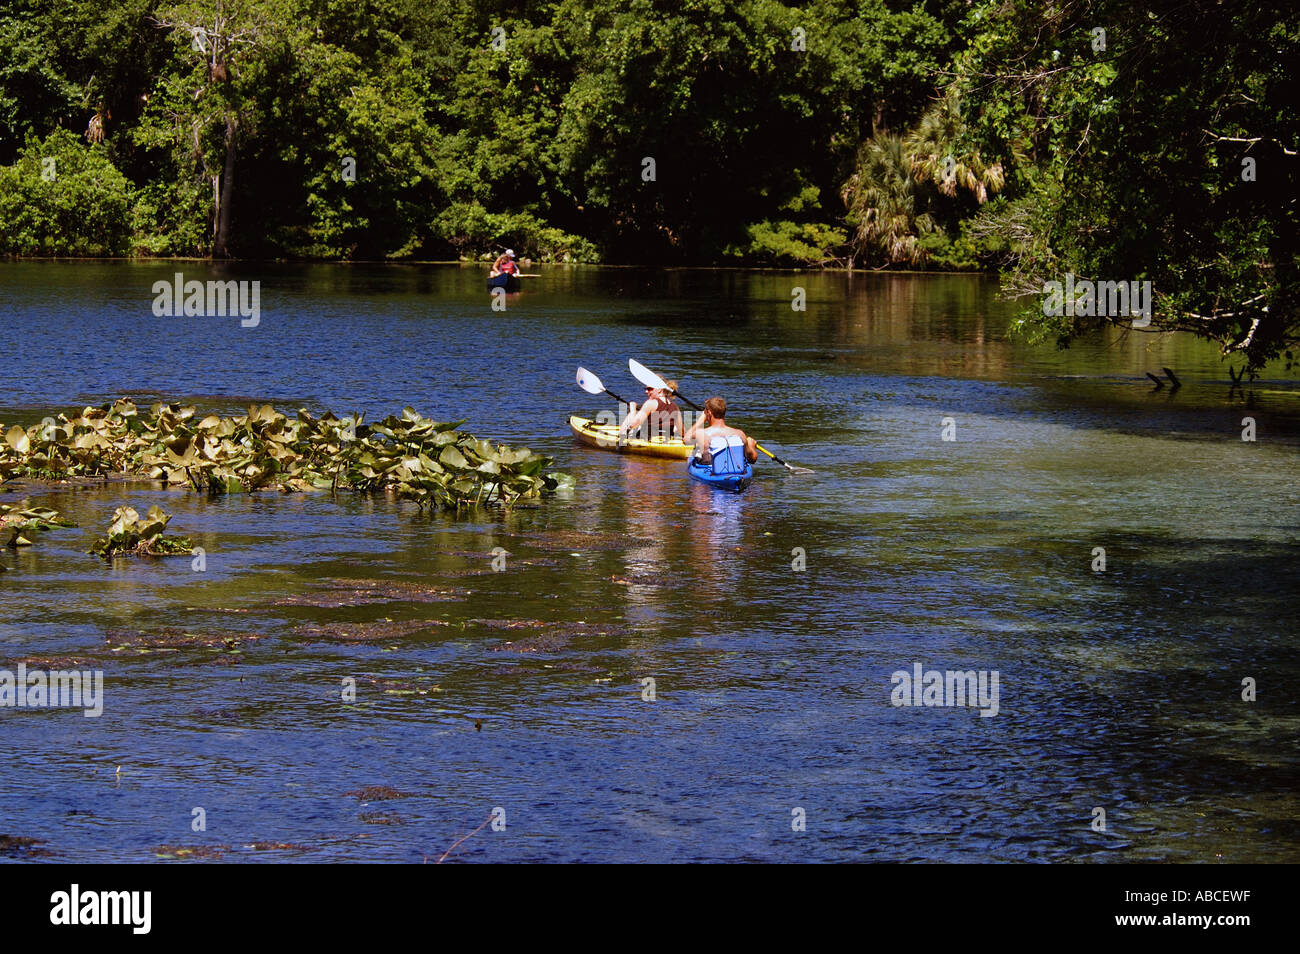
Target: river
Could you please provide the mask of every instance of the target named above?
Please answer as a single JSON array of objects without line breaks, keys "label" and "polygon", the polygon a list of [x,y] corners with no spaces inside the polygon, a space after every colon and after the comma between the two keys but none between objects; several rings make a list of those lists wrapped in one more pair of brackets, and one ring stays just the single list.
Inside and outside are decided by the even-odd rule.
[{"label": "river", "polygon": [[[408,406],[486,437],[543,451],[578,479],[573,493],[505,514],[430,515],[389,497],[259,494],[216,497],[144,483],[77,489],[0,486],[0,498],[52,505],[78,524],[0,554],[0,665],[103,670],[103,715],[64,709],[0,709],[0,858],[106,862],[201,856],[223,861],[436,861],[455,844],[454,861],[1300,861],[1297,452],[1300,447],[1300,386],[1279,371],[1234,392],[1215,348],[1179,337],[1113,333],[1060,351],[1008,335],[1011,312],[988,277],[548,268],[494,312],[479,270],[452,266],[242,266],[36,262],[0,264],[0,300],[10,324],[0,396],[3,427],[122,396],[240,413],[252,401],[381,417]],[[764,458],[747,493],[727,496],[689,482],[679,464],[614,456],[574,444],[565,417],[614,407],[574,386],[580,364],[621,395],[640,397],[629,356],[678,381],[686,397],[726,396],[732,422],[811,475],[793,476]],[[120,504],[161,505],[206,554],[201,570],[189,558],[100,560],[85,551]],[[154,317],[152,284],[175,273],[261,281],[260,317]],[[997,707],[893,705],[894,673],[929,669],[997,673]],[[1154,390],[1144,372],[1172,368],[1184,386]],[[791,309],[795,286],[806,290],[806,312]]]}]

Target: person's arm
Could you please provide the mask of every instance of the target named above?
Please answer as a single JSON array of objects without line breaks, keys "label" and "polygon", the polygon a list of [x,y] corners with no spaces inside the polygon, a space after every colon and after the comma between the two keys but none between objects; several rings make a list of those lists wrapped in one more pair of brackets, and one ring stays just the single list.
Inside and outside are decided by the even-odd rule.
[{"label": "person's arm", "polygon": [[756,440],[741,431],[745,444],[745,455],[750,463],[756,463],[758,458],[758,453],[756,447]]},{"label": "person's arm", "polygon": [[693,442],[696,448],[695,455],[702,463],[707,464],[712,463],[712,456],[709,446],[710,441],[706,434],[696,431],[693,436]]},{"label": "person's arm", "polygon": [[624,421],[620,428],[620,433],[630,432],[638,429],[654,409],[652,405],[657,406],[657,400],[651,399],[642,404],[640,408],[631,416]]},{"label": "person's arm", "polygon": [[706,415],[700,412],[696,417],[690,428],[686,432],[683,437],[684,443],[692,443],[698,430],[702,427],[707,426],[705,420]]},{"label": "person's arm", "polygon": [[683,417],[679,408],[674,413],[673,421],[674,429],[674,433],[678,435],[682,435],[684,426],[683,421]]}]

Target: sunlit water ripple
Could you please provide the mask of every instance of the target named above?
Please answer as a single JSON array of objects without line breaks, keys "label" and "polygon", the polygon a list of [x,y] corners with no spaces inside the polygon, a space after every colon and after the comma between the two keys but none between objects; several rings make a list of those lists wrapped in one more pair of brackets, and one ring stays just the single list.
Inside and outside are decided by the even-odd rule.
[{"label": "sunlit water ripple", "polygon": [[[482,861],[1132,861],[1299,861],[1295,622],[1299,405],[1293,380],[1264,381],[1233,395],[1214,350],[1180,339],[1116,336],[1060,353],[1009,340],[993,282],[971,277],[552,270],[494,313],[477,270],[448,267],[247,267],[222,273],[262,281],[261,325],[241,330],[237,318],[153,318],[150,285],[178,269],[206,279],[199,265],[0,264],[0,294],[14,326],[0,420],[30,424],[48,412],[126,395],[238,412],[253,400],[381,417],[408,405],[491,438],[541,449],[579,479],[574,494],[506,515],[430,516],[388,497],[260,494],[217,498],[146,484],[77,490],[3,487],[0,501],[28,495],[78,523],[0,557],[2,667],[83,661],[106,671],[105,714],[0,709],[0,835],[39,837],[54,860],[149,860],[167,846],[217,846],[224,860],[432,861],[502,806],[507,830],[477,832],[454,857]],[[679,380],[688,397],[728,396],[736,421],[815,474],[796,478],[765,461],[744,496],[714,495],[669,463],[622,458],[573,445],[564,416],[606,407],[572,386],[580,363],[624,396],[640,395],[625,366],[630,355]],[[186,559],[100,561],[84,552],[116,506],[161,504],[208,555],[202,574]],[[923,667],[1000,672],[1000,712],[891,706],[891,673]],[[452,590],[443,600],[297,605],[334,580],[419,582]],[[237,642],[142,654],[137,637],[171,628]],[[390,622],[393,632],[363,643],[321,637],[319,627]],[[1175,367],[1185,387],[1153,393],[1144,371]],[[793,285],[808,288],[809,311],[791,312]],[[1245,415],[1257,419],[1259,441],[1239,440]],[[490,571],[495,546],[509,551],[506,573]],[[1242,678],[1258,680],[1258,701],[1241,701]],[[357,702],[341,701],[343,678],[357,679]],[[1107,832],[1091,830],[1096,806],[1107,810]],[[1094,547],[1106,548],[1106,572],[1093,573]],[[405,797],[362,800],[371,785]],[[206,832],[190,828],[196,807],[206,811]]]}]

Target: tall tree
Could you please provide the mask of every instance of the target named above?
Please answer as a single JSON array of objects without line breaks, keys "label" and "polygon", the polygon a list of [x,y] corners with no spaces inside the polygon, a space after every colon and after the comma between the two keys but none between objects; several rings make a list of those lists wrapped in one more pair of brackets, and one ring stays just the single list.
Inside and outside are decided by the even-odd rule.
[{"label": "tall tree", "polygon": [[[266,50],[279,6],[266,0],[191,0],[160,8],[154,18],[158,27],[171,30],[180,49],[190,51],[188,73],[170,76],[172,88],[167,107],[179,140],[193,142],[192,157],[212,186],[213,255],[219,258],[230,257],[233,215],[237,199],[236,178],[241,132],[250,120],[245,105],[251,94],[243,80],[246,61]],[[182,87],[187,95],[176,96]]]}]

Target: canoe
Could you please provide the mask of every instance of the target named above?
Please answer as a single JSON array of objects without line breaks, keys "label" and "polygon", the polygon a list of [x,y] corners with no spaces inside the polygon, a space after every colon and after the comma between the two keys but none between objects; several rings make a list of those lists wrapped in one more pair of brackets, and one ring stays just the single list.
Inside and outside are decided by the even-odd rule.
[{"label": "canoe", "polygon": [[504,288],[507,293],[512,293],[520,291],[521,286],[521,282],[518,276],[511,274],[503,274],[487,278],[487,289],[490,291],[496,288]]},{"label": "canoe", "polygon": [[715,488],[735,492],[743,491],[751,482],[753,478],[753,468],[747,461],[743,473],[737,474],[715,475],[710,465],[702,464],[692,458],[688,464],[688,471],[692,478]]},{"label": "canoe", "polygon": [[569,425],[576,439],[587,446],[620,453],[680,460],[687,460],[691,455],[694,446],[682,443],[680,439],[657,437],[649,439],[626,438],[620,442],[618,436],[618,426],[614,424],[599,424],[589,419],[577,416],[569,416]]}]

